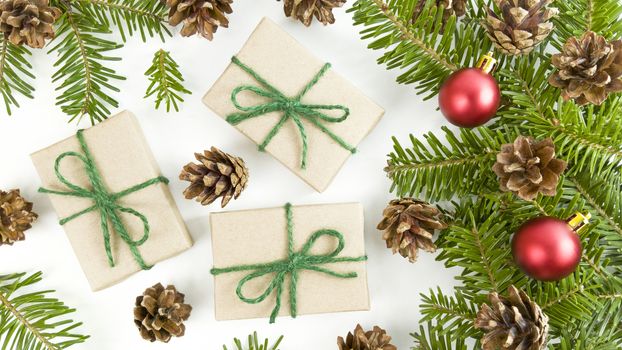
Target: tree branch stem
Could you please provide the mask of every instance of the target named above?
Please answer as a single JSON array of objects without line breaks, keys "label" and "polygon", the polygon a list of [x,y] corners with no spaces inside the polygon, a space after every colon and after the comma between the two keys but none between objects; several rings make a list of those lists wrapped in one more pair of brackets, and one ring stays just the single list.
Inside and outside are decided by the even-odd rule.
[{"label": "tree branch stem", "polygon": [[49,342],[38,330],[18,311],[7,297],[0,291],[0,302],[7,310],[37,338],[48,350],[60,350],[57,346]]}]

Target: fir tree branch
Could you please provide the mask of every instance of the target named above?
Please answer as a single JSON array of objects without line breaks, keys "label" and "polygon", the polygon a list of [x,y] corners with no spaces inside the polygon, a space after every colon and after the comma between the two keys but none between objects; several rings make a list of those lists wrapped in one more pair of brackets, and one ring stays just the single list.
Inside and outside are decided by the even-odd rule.
[{"label": "fir tree branch", "polygon": [[391,21],[395,27],[397,27],[404,38],[409,40],[414,46],[426,53],[429,58],[445,67],[448,71],[452,72],[459,69],[457,66],[448,61],[437,52],[432,45],[429,45],[418,37],[416,35],[413,31],[409,30],[408,26],[409,25],[392,13],[388,5],[383,0],[372,0],[375,4],[389,21]]},{"label": "fir tree branch", "polygon": [[436,291],[430,290],[429,295],[422,294],[421,311],[423,316],[420,322],[423,323],[427,322],[436,324],[435,330],[440,335],[447,335],[449,339],[466,339],[480,332],[474,328],[474,322],[477,313],[475,304],[459,291],[452,297],[445,295],[439,287]]},{"label": "fir tree branch", "polygon": [[560,90],[551,86],[548,82],[548,78],[552,71],[549,56],[524,56],[511,61],[508,67],[498,70],[499,83],[501,92],[510,102],[498,111],[498,117],[495,121],[493,128],[504,127],[510,124],[520,126],[525,123],[525,115],[530,114],[541,120],[551,120],[554,116],[550,107],[555,107],[560,95]]},{"label": "fir tree branch", "polygon": [[102,65],[102,61],[119,61],[117,57],[104,56],[103,53],[119,48],[123,46],[99,37],[111,33],[106,25],[97,22],[97,18],[87,15],[90,11],[78,2],[73,2],[70,7],[66,7],[63,15],[58,21],[56,45],[49,52],[57,52],[59,57],[54,66],[59,68],[53,76],[53,82],[64,80],[57,88],[62,93],[57,99],[57,103],[65,113],[71,116],[70,122],[76,119],[80,121],[84,115],[88,115],[92,124],[106,119],[110,113],[109,107],[118,107],[118,102],[110,96],[110,92],[119,92],[118,88],[112,85],[112,81],[126,79],[116,74],[114,70]]},{"label": "fir tree branch", "polygon": [[580,36],[586,31],[593,31],[604,36],[611,41],[622,37],[622,22],[619,20],[622,15],[622,3],[617,0],[574,0],[572,1],[556,1],[555,6],[559,8],[560,12],[559,16],[554,19],[555,29],[552,42],[554,46],[558,49],[572,36]]},{"label": "fir tree branch", "polygon": [[589,320],[569,324],[562,330],[560,343],[551,345],[549,349],[570,350],[618,350],[622,345],[622,304],[618,298],[614,298],[605,302],[600,310],[593,315]]},{"label": "fir tree branch", "polygon": [[41,280],[41,272],[25,277],[25,273],[9,275],[0,275],[0,318],[3,322],[0,328],[0,341],[3,350],[33,350],[37,349],[54,350],[60,350],[85,341],[88,337],[71,332],[82,324],[65,318],[70,314],[76,311],[65,306],[62,302],[48,296],[52,291],[46,291],[16,294],[21,289],[33,285]]},{"label": "fir tree branch", "polygon": [[578,285],[567,291],[562,294],[550,299],[545,303],[541,305],[540,305],[543,310],[546,314],[546,310],[557,304],[558,304],[573,297],[576,297],[577,294],[584,292],[584,289],[582,285]]},{"label": "fir tree branch", "polygon": [[503,211],[495,200],[480,197],[478,201],[463,200],[460,204],[456,204],[452,215],[454,220],[447,230],[443,231],[436,242],[441,251],[436,260],[444,261],[446,267],[460,267],[463,271],[455,278],[461,281],[462,285],[456,288],[465,295],[475,298],[480,298],[482,292],[488,293],[493,291],[504,293],[511,284],[520,287],[526,283],[524,275],[515,267],[511,259],[510,238],[511,233],[508,229],[509,219],[503,216]]},{"label": "fir tree branch", "polygon": [[[278,350],[278,347],[283,340],[283,336],[281,336],[270,346],[271,342],[266,338],[261,344],[258,339],[257,332],[252,333],[254,334],[248,336],[248,342],[246,347],[243,346],[242,341],[237,338],[234,339],[235,346],[234,350]],[[223,344],[223,350],[228,350],[227,346]]]},{"label": "fir tree branch", "polygon": [[518,127],[523,135],[530,135],[538,139],[552,138],[556,146],[558,157],[567,160],[570,164],[565,174],[573,176],[586,171],[592,176],[603,173],[605,177],[619,172],[617,165],[622,161],[622,123],[615,119],[622,111],[622,98],[612,96],[599,107],[587,106],[584,110],[572,102],[564,102],[560,100],[557,103],[559,107],[549,119],[533,113],[524,113]]},{"label": "fir tree branch", "polygon": [[2,96],[7,114],[11,115],[12,111],[11,106],[15,106],[19,108],[19,104],[14,94],[17,93],[28,98],[33,98],[34,87],[27,82],[27,80],[36,78],[31,72],[32,66],[28,61],[27,57],[31,55],[30,51],[26,47],[13,45],[7,38],[0,37],[0,95]]},{"label": "fir tree branch", "polygon": [[450,199],[454,196],[459,196],[497,190],[496,177],[491,168],[502,144],[510,142],[515,134],[514,130],[500,130],[492,131],[486,128],[480,128],[473,131],[461,128],[459,137],[447,128],[443,127],[448,146],[446,146],[432,133],[424,135],[425,144],[410,134],[411,148],[404,148],[397,139],[393,137],[394,145],[394,151],[389,156],[388,166],[384,169],[393,181],[391,190],[396,192],[398,196],[422,196],[430,200],[437,200]]},{"label": "fir tree branch", "polygon": [[434,322],[425,322],[425,327],[421,325],[418,332],[411,334],[415,341],[415,346],[410,349],[415,350],[466,350],[467,348],[465,339],[458,337],[451,338],[452,335],[441,332],[438,327]]},{"label": "fir tree branch", "polygon": [[[597,175],[593,177],[586,173],[575,177],[568,177],[565,182],[564,190],[565,194],[570,195],[576,194],[580,195],[585,204],[584,204],[593,217],[593,221],[597,222],[596,231],[602,239],[601,245],[604,247],[604,254],[611,264],[619,266],[622,265],[622,258],[620,257],[622,249],[622,182],[620,178],[605,179]],[[593,267],[597,273],[601,273],[600,269],[593,265]]]},{"label": "fir tree branch", "polygon": [[[419,16],[413,22],[413,12],[417,1],[409,0],[357,0],[348,12],[353,12],[354,25],[364,25],[361,33],[362,39],[375,39],[368,46],[372,49],[385,51],[377,62],[386,64],[388,69],[397,68],[404,71],[397,79],[398,83],[414,84],[417,91],[425,95],[424,99],[430,98],[437,94],[441,84],[448,75],[462,67],[474,64],[482,54],[490,49],[491,44],[477,21],[466,21],[456,24],[456,18],[452,17],[443,25],[443,8],[437,8],[435,0],[429,0]],[[441,28],[445,29],[444,34],[440,34]]]},{"label": "fir tree branch", "polygon": [[156,95],[155,107],[157,110],[163,101],[165,103],[167,112],[170,112],[171,106],[177,111],[179,111],[178,102],[184,102],[182,94],[192,94],[182,84],[184,80],[182,75],[179,70],[179,66],[170,55],[170,53],[161,49],[154,54],[154,56],[151,67],[145,73],[151,83],[148,87],[146,93],[145,98]]},{"label": "fir tree branch", "polygon": [[164,1],[158,0],[73,0],[81,3],[83,9],[88,10],[88,15],[97,17],[100,22],[105,23],[108,27],[112,24],[119,28],[120,33],[124,42],[127,40],[127,35],[132,36],[136,31],[140,32],[141,39],[146,42],[147,36],[153,37],[157,34],[164,43],[165,35],[170,37],[171,33],[167,27],[167,8]]}]

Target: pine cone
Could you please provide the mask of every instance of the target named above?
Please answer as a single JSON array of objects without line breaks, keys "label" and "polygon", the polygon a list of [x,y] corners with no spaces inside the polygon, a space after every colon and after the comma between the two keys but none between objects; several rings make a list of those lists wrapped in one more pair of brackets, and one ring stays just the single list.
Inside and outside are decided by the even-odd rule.
[{"label": "pine cone", "polygon": [[20,190],[16,189],[8,192],[0,191],[0,246],[4,244],[11,245],[16,241],[20,241],[25,239],[24,231],[30,229],[33,222],[38,218],[37,214],[33,212],[33,204],[25,200],[20,194]]},{"label": "pine cone", "polygon": [[[441,32],[443,31],[446,23],[451,16],[455,14],[457,18],[458,17],[464,16],[466,13],[468,2],[467,0],[435,0],[436,6],[438,7],[443,6],[444,9],[442,21],[442,28]],[[418,18],[425,7],[428,0],[418,0],[418,2],[414,9],[413,15],[411,20],[413,24]]]},{"label": "pine cone", "polygon": [[557,9],[546,7],[554,0],[494,0],[502,13],[498,16],[492,9],[488,9],[488,13],[487,20],[485,24],[488,35],[497,48],[506,54],[513,55],[520,55],[529,53],[549,35],[553,28],[553,23],[549,20],[558,13]]},{"label": "pine cone", "polygon": [[227,29],[229,22],[225,15],[232,13],[231,4],[234,0],[166,0],[166,4],[169,8],[169,25],[176,26],[183,22],[183,26],[181,31],[181,35],[186,37],[198,34],[209,40],[213,40],[213,35],[217,30],[219,26]]},{"label": "pine cone", "polygon": [[208,205],[215,201],[218,197],[222,197],[221,206],[225,207],[232,198],[237,199],[246,186],[248,181],[249,174],[244,162],[241,158],[235,157],[212,146],[211,151],[204,151],[205,154],[195,153],[195,157],[201,163],[188,163],[183,169],[179,177],[181,179],[192,183],[184,192],[185,198],[190,199],[194,198],[203,205]]},{"label": "pine cone", "polygon": [[385,330],[377,326],[374,326],[373,330],[365,332],[359,323],[353,333],[349,332],[346,338],[338,337],[337,343],[339,350],[398,350],[395,345],[390,344],[392,338],[388,335],[387,335]]},{"label": "pine cone", "polygon": [[310,26],[314,16],[319,21],[325,25],[334,23],[335,19],[332,12],[333,8],[342,7],[346,2],[346,0],[284,0],[284,12],[287,17],[292,17],[302,22],[306,27]]},{"label": "pine cone", "polygon": [[515,350],[540,350],[546,348],[548,329],[548,318],[537,304],[531,300],[527,294],[511,285],[508,290],[508,298],[500,296],[495,292],[489,294],[488,297],[491,305],[483,304],[477,315],[475,322],[475,327],[484,330],[486,333],[481,340],[483,350],[496,350],[500,349]]},{"label": "pine cone", "polygon": [[21,45],[24,43],[33,48],[44,48],[46,39],[52,39],[56,36],[53,26],[54,22],[61,16],[61,12],[59,8],[49,6],[49,0],[5,0],[0,2],[0,31],[4,34],[4,38],[8,39],[13,45]]},{"label": "pine cone", "polygon": [[589,103],[600,105],[607,97],[609,93],[622,91],[622,40],[616,40],[608,43],[605,38],[591,31],[586,33],[580,38],[570,37],[564,45],[561,53],[552,56],[552,63],[558,70],[549,77],[549,83],[553,86],[563,89],[562,95],[566,100],[574,99],[577,104],[582,105]]},{"label": "pine cone", "polygon": [[174,286],[170,285],[165,288],[159,283],[145,290],[142,296],[137,296],[134,311],[134,322],[137,326],[143,339],[153,342],[157,340],[165,343],[169,342],[172,336],[179,337],[183,336],[185,332],[185,326],[182,322],[188,319],[191,313],[192,308],[189,304],[184,304],[184,294],[178,292]]},{"label": "pine cone", "polygon": [[387,248],[391,248],[394,254],[398,252],[404,257],[407,257],[411,263],[416,262],[418,250],[420,248],[428,252],[432,252],[436,251],[436,247],[432,240],[434,230],[448,227],[442,220],[442,214],[439,209],[425,202],[409,198],[391,200],[383,212],[384,217],[377,227],[380,230],[384,230],[383,238],[386,242]]},{"label": "pine cone", "polygon": [[497,161],[492,168],[500,180],[500,190],[505,191],[512,191],[525,200],[533,200],[539,192],[547,196],[554,196],[560,176],[568,166],[565,161],[555,158],[555,147],[551,138],[537,142],[531,137],[518,136],[513,144],[506,144],[502,146],[501,151],[497,156]]}]

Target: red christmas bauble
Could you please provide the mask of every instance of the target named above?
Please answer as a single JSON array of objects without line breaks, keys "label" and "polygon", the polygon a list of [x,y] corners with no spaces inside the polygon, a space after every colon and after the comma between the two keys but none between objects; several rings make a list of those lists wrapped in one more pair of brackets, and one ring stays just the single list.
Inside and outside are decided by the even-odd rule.
[{"label": "red christmas bauble", "polygon": [[470,128],[482,125],[488,121],[495,115],[500,103],[501,94],[497,83],[493,76],[485,72],[478,68],[465,68],[457,71],[450,75],[442,85],[439,94],[439,105],[441,111],[448,121],[457,126]]},{"label": "red christmas bauble", "polygon": [[527,222],[518,230],[512,239],[512,252],[516,263],[526,274],[535,279],[545,281],[554,281],[559,280],[571,274],[576,268],[581,260],[582,248],[579,236],[569,225],[566,221],[550,217],[540,217]]}]

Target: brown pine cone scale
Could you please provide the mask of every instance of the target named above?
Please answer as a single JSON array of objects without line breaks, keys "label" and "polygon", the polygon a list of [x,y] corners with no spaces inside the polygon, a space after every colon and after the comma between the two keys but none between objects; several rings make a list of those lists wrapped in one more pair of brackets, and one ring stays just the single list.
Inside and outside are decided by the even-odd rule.
[{"label": "brown pine cone scale", "polygon": [[190,305],[184,303],[185,295],[178,292],[174,286],[170,285],[165,288],[159,283],[150,288],[147,288],[143,294],[137,297],[134,310],[134,321],[143,339],[153,342],[157,340],[166,343],[174,336],[179,338],[185,334],[185,325],[182,323],[187,320],[190,316],[192,309]]},{"label": "brown pine cone scale", "polygon": [[33,48],[43,48],[47,40],[55,38],[55,31],[53,27],[54,22],[61,16],[61,12],[58,8],[49,6],[49,0],[4,0],[0,2],[0,30],[4,35],[13,45],[20,45],[25,44]]},{"label": "brown pine cone scale", "polygon": [[388,335],[385,330],[375,325],[372,331],[364,331],[360,324],[358,324],[353,333],[349,332],[346,338],[338,337],[337,342],[339,350],[397,350],[396,346],[390,343],[392,338]]},{"label": "brown pine cone scale", "polygon": [[383,212],[383,220],[378,224],[377,229],[384,230],[383,238],[386,242],[386,247],[392,249],[394,254],[399,252],[401,256],[408,258],[412,264],[416,261],[419,249],[429,252],[436,252],[436,246],[433,241],[433,235],[435,230],[443,229],[447,227],[442,218],[442,214],[438,208],[425,202],[410,198],[403,198],[390,201],[390,202]]},{"label": "brown pine cone scale", "polygon": [[25,200],[20,194],[19,189],[15,189],[8,192],[0,191],[0,245],[12,245],[14,242],[24,240],[25,236],[24,232],[31,228],[33,222],[38,218],[37,214],[33,212],[33,204]]}]

